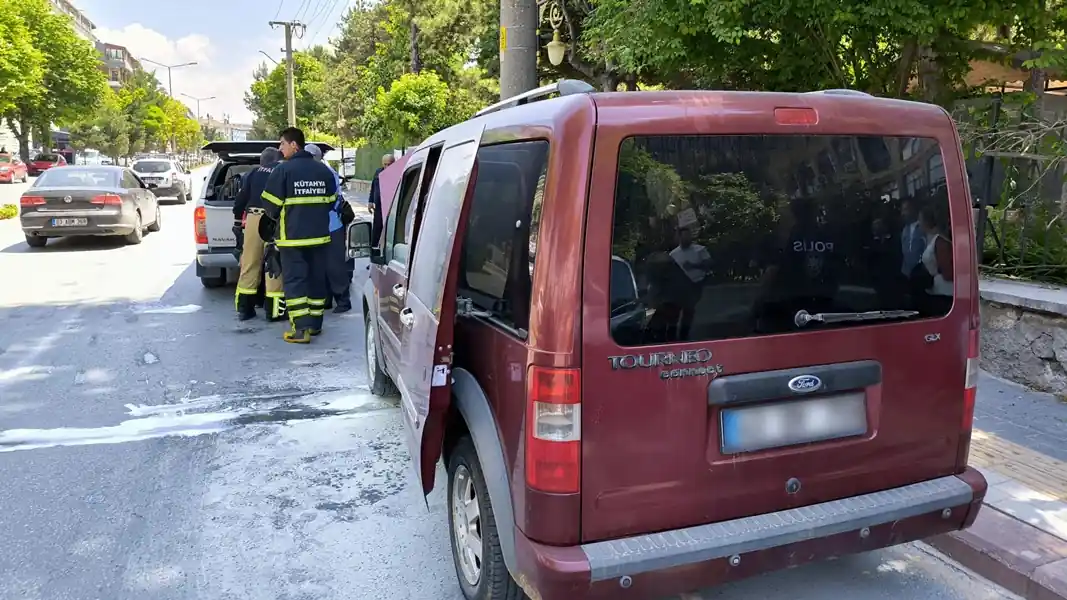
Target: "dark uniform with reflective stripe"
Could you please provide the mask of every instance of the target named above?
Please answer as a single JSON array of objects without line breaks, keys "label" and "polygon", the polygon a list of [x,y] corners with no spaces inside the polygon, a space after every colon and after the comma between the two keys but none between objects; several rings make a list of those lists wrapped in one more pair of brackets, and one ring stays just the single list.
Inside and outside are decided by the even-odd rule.
[{"label": "dark uniform with reflective stripe", "polygon": [[[284,314],[283,284],[280,279],[264,273],[264,242],[259,235],[259,223],[266,213],[266,203],[261,196],[273,170],[280,162],[272,161],[261,165],[245,174],[241,190],[235,202],[234,211],[235,220],[239,223],[243,222],[244,231],[240,265],[240,274],[237,285],[235,304],[238,312],[244,318],[254,317],[255,313],[253,306],[258,291],[261,278],[265,278],[265,291],[267,316],[269,320],[279,320]],[[263,160],[269,160],[279,153],[275,150],[272,154],[265,153]]]},{"label": "dark uniform with reflective stripe", "polygon": [[310,336],[321,332],[323,311],[326,301],[326,273],[330,240],[330,214],[338,192],[333,173],[325,164],[316,161],[308,151],[300,150],[274,168],[262,194],[268,216],[276,219],[278,224],[274,242],[280,251],[286,308],[293,329],[285,334],[286,341],[308,343]]}]

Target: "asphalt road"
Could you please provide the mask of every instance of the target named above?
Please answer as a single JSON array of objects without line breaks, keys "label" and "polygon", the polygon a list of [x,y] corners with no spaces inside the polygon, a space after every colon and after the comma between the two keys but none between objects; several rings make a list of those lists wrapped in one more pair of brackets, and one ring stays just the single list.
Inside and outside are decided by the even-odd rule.
[{"label": "asphalt road", "polygon": [[[425,506],[412,484],[398,407],[373,399],[366,390],[360,314],[328,315],[324,334],[309,347],[294,347],[281,342],[282,325],[235,321],[231,289],[204,290],[194,275],[191,206],[164,206],[163,228],[132,248],[107,239],[58,241],[31,252],[13,221],[0,221],[0,463],[0,598],[7,600],[343,600],[362,599],[459,600],[448,544],[443,495],[436,489]],[[705,599],[813,600],[837,597],[853,600],[984,600],[1014,598],[919,543],[799,568],[688,596]],[[21,186],[0,186],[0,203],[16,202]]]}]

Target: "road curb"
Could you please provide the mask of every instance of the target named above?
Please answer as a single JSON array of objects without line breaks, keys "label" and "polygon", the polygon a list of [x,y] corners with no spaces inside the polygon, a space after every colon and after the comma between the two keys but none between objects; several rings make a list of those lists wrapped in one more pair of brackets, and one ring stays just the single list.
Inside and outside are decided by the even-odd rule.
[{"label": "road curb", "polygon": [[972,571],[1028,600],[1067,600],[1067,541],[1036,528],[988,505],[984,505],[973,526],[967,530],[940,536],[927,540],[928,544]]}]

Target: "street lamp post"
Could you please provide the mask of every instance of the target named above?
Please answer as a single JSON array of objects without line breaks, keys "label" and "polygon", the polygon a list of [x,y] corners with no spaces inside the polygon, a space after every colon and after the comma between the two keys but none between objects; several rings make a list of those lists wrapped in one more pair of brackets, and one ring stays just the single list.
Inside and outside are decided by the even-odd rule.
[{"label": "street lamp post", "polygon": [[182,93],[180,94],[196,102],[196,112],[198,125],[200,122],[200,102],[205,101],[212,100],[216,98],[215,96],[201,98],[192,96],[188,94]]},{"label": "street lamp post", "polygon": [[172,78],[172,69],[189,66],[197,65],[198,63],[194,61],[190,62],[173,65],[168,65],[142,57],[141,60],[145,62],[151,63],[164,68],[167,69],[168,75],[168,87],[169,95],[174,98]]},{"label": "street lamp post", "polygon": [[259,50],[259,54],[260,52],[262,54],[276,65],[277,65],[281,64],[275,59],[263,50]]}]

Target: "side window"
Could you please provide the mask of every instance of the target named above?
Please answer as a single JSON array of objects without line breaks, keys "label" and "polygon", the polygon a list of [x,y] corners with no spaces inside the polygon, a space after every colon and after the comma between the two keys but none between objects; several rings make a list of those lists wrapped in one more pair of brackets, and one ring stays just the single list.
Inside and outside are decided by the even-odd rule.
[{"label": "side window", "polygon": [[410,167],[404,174],[400,186],[388,216],[388,221],[386,225],[386,242],[385,249],[387,261],[396,261],[407,267],[410,250],[409,231],[407,227],[407,223],[413,200],[419,180],[422,164]]},{"label": "side window", "polygon": [[460,278],[461,292],[481,308],[494,312],[498,319],[520,330],[528,328],[531,280],[536,252],[536,240],[540,223],[549,145],[547,141],[539,140],[485,146],[478,151],[477,173],[469,223],[463,243]]},{"label": "side window", "polygon": [[137,189],[142,187],[140,180],[134,174],[129,171],[123,171],[123,187],[127,189]]}]

